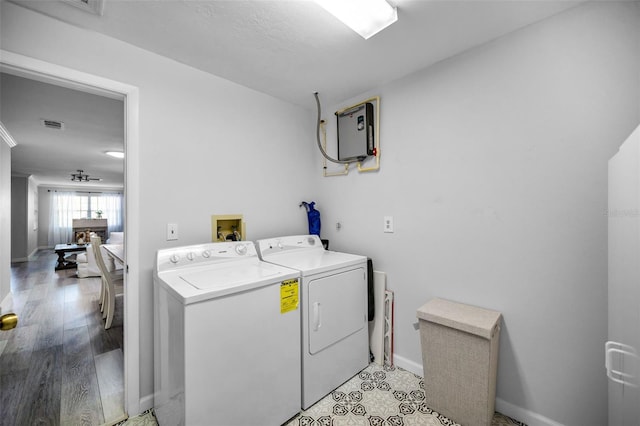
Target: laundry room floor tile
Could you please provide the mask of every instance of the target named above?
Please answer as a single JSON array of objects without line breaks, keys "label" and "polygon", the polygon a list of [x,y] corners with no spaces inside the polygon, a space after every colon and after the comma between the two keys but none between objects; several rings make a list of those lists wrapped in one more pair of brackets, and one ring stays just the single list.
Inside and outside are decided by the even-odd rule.
[{"label": "laundry room floor tile", "polygon": [[[287,422],[285,426],[460,426],[458,424],[428,407],[428,401],[425,400],[424,381],[421,377],[399,368],[372,364],[311,407]],[[525,425],[497,412],[492,422],[493,426]]]},{"label": "laundry room floor tile", "polygon": [[[370,364],[368,367],[308,409],[303,411],[288,421],[282,426],[460,426],[459,424],[429,408],[425,398],[424,381],[421,377],[400,368]],[[118,424],[123,426],[154,425],[156,421],[152,409],[140,415]],[[528,426],[523,423],[496,412],[491,426]],[[212,424],[215,424],[215,417],[212,413]]]}]

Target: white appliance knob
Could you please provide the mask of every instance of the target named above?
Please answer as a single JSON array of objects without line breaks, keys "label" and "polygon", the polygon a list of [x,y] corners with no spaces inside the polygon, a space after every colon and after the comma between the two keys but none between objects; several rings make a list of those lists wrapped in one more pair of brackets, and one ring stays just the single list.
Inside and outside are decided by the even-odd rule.
[{"label": "white appliance knob", "polygon": [[204,250],[202,254],[203,258],[209,258],[211,254],[209,250]]},{"label": "white appliance knob", "polygon": [[177,263],[180,259],[179,255],[175,254],[171,255],[169,260],[173,263]]},{"label": "white appliance knob", "polygon": [[238,255],[244,255],[247,253],[247,249],[246,245],[236,245],[235,250]]},{"label": "white appliance knob", "polygon": [[188,252],[186,256],[189,261],[193,261],[195,257],[196,256],[194,252]]}]

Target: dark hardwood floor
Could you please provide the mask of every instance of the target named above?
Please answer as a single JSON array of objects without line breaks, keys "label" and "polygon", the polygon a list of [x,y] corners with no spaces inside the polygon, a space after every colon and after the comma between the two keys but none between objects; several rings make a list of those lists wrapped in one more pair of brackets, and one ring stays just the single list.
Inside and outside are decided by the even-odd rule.
[{"label": "dark hardwood floor", "polygon": [[0,425],[97,425],[115,422],[124,418],[123,345],[122,308],[121,300],[117,301],[115,322],[109,330],[105,330],[99,307],[100,278],[76,278],[75,269],[54,271],[57,256],[52,250],[39,250],[33,261],[11,264],[11,295],[7,305],[3,305],[3,313],[15,312],[19,318],[17,327],[13,330],[0,332]]}]

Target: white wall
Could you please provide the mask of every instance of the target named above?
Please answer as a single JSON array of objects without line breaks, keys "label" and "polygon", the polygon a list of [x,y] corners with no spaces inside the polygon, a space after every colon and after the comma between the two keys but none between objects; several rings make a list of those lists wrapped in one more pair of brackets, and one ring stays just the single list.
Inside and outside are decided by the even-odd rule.
[{"label": "white wall", "polygon": [[26,199],[27,177],[19,177],[11,176],[11,215],[12,219],[11,238],[11,259],[13,263],[20,260],[24,261],[26,257],[26,243],[24,231],[26,228]]},{"label": "white wall", "polygon": [[[140,289],[140,385],[142,398],[153,393],[153,324],[152,271],[155,252],[161,248],[210,241],[210,215],[243,213],[246,223],[247,238],[254,239],[280,234],[306,232],[306,216],[298,207],[299,202],[314,195],[309,185],[313,154],[313,123],[307,111],[227,81],[102,35],[81,30],[6,2],[1,2],[2,49],[139,87],[140,159],[140,205],[141,228],[127,230],[140,236],[139,275],[130,277],[129,282]],[[165,241],[167,223],[178,223],[180,240],[171,242]]]},{"label": "white wall", "polygon": [[41,248],[51,248],[48,243],[50,211],[50,195],[49,190],[52,188],[48,187],[40,186],[38,190],[39,217],[38,218],[38,246]]},{"label": "white wall", "polygon": [[11,248],[11,152],[9,147],[0,137],[0,305],[10,291],[10,270]]},{"label": "white wall", "polygon": [[[378,270],[385,270],[396,296],[396,354],[409,365],[421,362],[418,335],[413,329],[416,308],[433,296],[444,297],[500,310],[504,315],[500,357],[498,398],[526,415],[541,416],[566,424],[606,424],[606,391],[602,351],[606,329],[606,161],[640,120],[638,43],[640,18],[637,4],[598,3],[584,5],[371,92],[382,96],[382,170],[377,173],[313,180],[321,174],[320,156],[312,146],[313,115],[287,104],[109,38],[89,33],[2,1],[2,48],[140,87],[141,229],[135,231],[141,240],[140,275],[132,278],[141,291],[141,395],[152,392],[152,269],[154,252],[160,248],[209,240],[210,214],[244,213],[249,239],[306,231],[306,217],[298,207],[299,200],[316,200],[323,216],[323,237],[330,238],[332,248],[371,255]],[[163,241],[167,222],[179,223],[179,242]],[[395,216],[396,233],[382,234],[382,216]],[[336,233],[334,222],[340,221],[344,227]]]},{"label": "white wall", "polygon": [[25,262],[37,249],[37,230],[34,225],[36,219],[34,212],[37,205],[37,187],[32,177],[12,176],[11,179],[11,258],[12,262]]},{"label": "white wall", "polygon": [[38,248],[37,240],[38,236],[38,188],[34,179],[31,175],[28,179],[27,210],[27,227],[26,231],[27,237],[27,252],[29,257],[35,254]]},{"label": "white wall", "polygon": [[[585,4],[420,72],[335,106],[325,106],[323,117],[330,121],[329,138],[335,137],[335,120],[331,112],[376,94],[381,96],[381,171],[367,174],[350,173],[347,177],[318,178],[318,207],[322,213],[324,238],[330,238],[332,249],[353,251],[373,257],[374,268],[388,273],[388,285],[395,293],[395,352],[401,365],[421,369],[419,333],[413,329],[417,309],[432,297],[442,297],[501,311],[504,315],[499,358],[498,406],[531,425],[551,420],[569,425],[602,425],[607,423],[607,401],[603,351],[607,328],[607,160],[640,121],[640,9],[638,3],[599,3]],[[384,215],[394,215],[395,234],[383,234]],[[320,175],[321,156],[316,154],[316,175]],[[343,224],[337,232],[335,222]]]},{"label": "white wall", "polygon": [[28,243],[26,230],[27,228],[27,204],[28,178],[11,176],[11,219],[11,256],[12,262],[23,262],[27,260],[27,254]]}]

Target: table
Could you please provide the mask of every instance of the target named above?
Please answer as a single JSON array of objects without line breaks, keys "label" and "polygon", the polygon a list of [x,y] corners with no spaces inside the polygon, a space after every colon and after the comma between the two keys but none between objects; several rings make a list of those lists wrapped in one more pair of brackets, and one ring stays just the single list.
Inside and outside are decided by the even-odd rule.
[{"label": "table", "polygon": [[109,256],[113,258],[115,262],[117,262],[123,266],[125,265],[124,256],[124,244],[104,244],[100,247],[103,247]]},{"label": "table", "polygon": [[58,257],[57,263],[54,270],[68,269],[77,267],[77,262],[65,259],[65,253],[86,251],[86,245],[70,244],[57,244],[54,249]]}]

